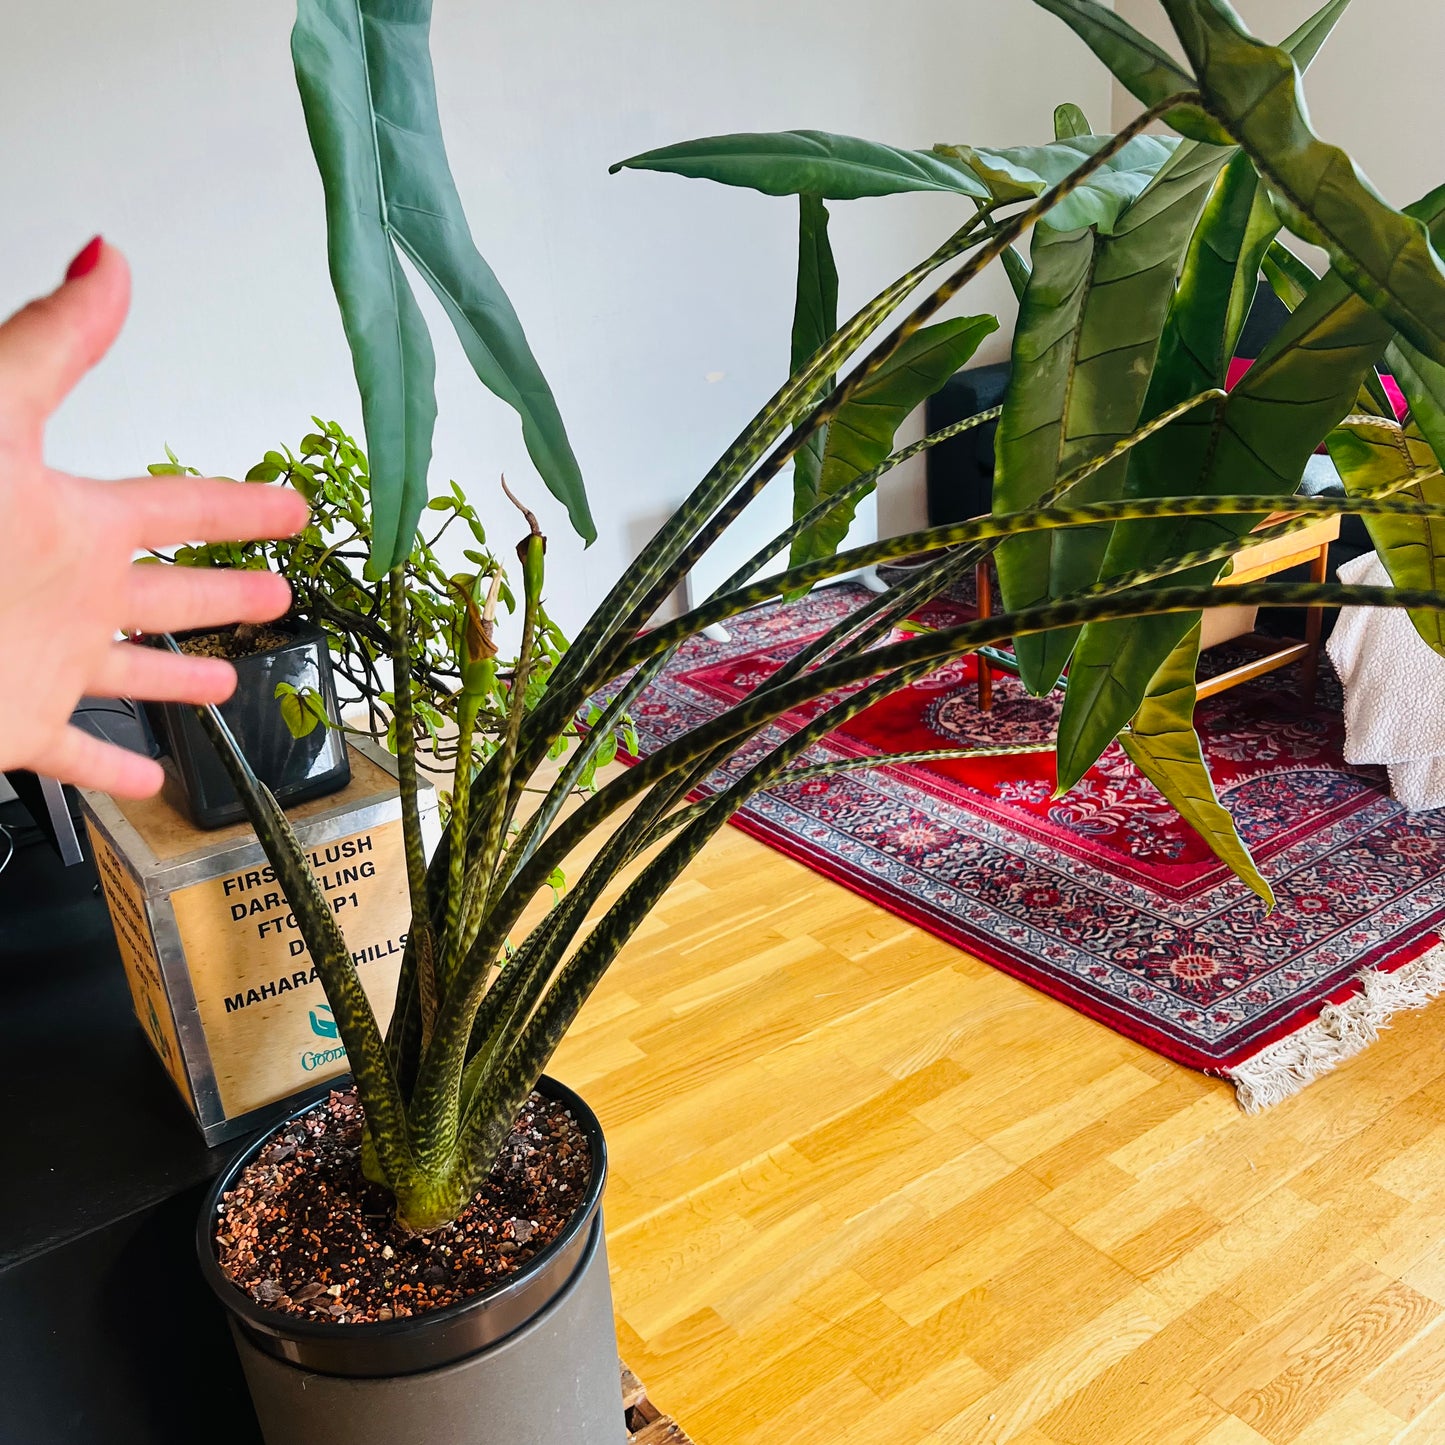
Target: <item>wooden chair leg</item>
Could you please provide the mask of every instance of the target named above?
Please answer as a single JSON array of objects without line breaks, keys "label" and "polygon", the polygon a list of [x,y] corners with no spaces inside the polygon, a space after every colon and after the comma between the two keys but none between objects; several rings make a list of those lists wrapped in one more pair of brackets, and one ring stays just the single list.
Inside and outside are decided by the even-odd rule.
[{"label": "wooden chair leg", "polygon": [[[979,619],[988,619],[992,614],[991,580],[989,564],[985,560],[975,565],[976,603]],[[991,665],[985,656],[978,652],[975,656],[978,671],[977,676],[978,705],[981,712],[987,713],[991,711],[993,698],[993,681]]]},{"label": "wooden chair leg", "polygon": [[[1305,641],[1308,650],[1301,664],[1300,688],[1302,699],[1306,706],[1313,706],[1316,699],[1319,664],[1322,643],[1323,607],[1312,607],[1306,610]],[[1324,583],[1328,578],[1328,546],[1321,546],[1311,565],[1310,578],[1313,583]]]}]

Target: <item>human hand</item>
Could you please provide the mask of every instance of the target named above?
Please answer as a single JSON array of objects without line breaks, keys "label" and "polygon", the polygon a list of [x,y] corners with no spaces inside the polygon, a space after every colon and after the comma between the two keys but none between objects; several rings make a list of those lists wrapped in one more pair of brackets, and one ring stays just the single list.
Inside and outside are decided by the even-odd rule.
[{"label": "human hand", "polygon": [[129,271],[121,254],[97,238],[75,258],[60,289],[22,309],[0,327],[0,769],[20,767],[124,797],[144,797],[158,790],[164,777],[158,763],[93,737],[68,723],[82,694],[205,704],[225,701],[236,687],[235,671],[227,661],[187,657],[115,640],[118,632],[161,632],[274,619],[289,607],[290,589],[282,577],[261,571],[135,565],[137,551],[195,541],[241,541],[290,535],[306,523],[306,503],[292,491],[244,483],[165,476],[104,483],[51,470],[42,459],[45,421],[86,371],[104,355],[119,332],[129,305]]}]

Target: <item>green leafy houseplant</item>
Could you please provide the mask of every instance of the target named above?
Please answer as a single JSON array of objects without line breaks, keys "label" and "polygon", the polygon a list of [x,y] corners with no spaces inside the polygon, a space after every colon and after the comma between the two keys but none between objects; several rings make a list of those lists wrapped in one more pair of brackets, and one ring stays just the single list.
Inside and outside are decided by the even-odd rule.
[{"label": "green leafy houseplant", "polygon": [[[246,481],[290,486],[312,506],[308,526],[297,537],[248,543],[182,546],[163,559],[184,566],[266,568],[286,576],[294,592],[291,616],[321,629],[350,703],[364,705],[365,719],[330,720],[315,693],[280,682],[275,693],[281,716],[294,735],[303,737],[319,726],[338,727],[349,736],[368,738],[396,753],[395,698],[390,679],[392,642],[377,592],[357,577],[373,549],[371,483],[366,454],[337,422],[312,417],[313,429],[293,448],[269,451],[246,474]],[[409,601],[409,669],[414,739],[435,764],[454,767],[461,740],[462,688],[455,642],[496,585],[494,606],[512,613],[517,605],[502,564],[490,551],[482,523],[460,486],[454,481],[427,503],[417,530],[401,568]],[[502,742],[518,661],[500,662],[489,674],[469,732],[472,770],[481,765]],[[525,705],[534,706],[567,642],[560,630],[539,606],[526,667]],[[462,556],[471,570],[458,574],[444,566],[437,549],[455,528],[465,532]],[[150,466],[152,474],[200,473],[167,449],[167,461]],[[604,740],[603,763],[610,761],[619,742],[632,743],[631,729],[625,722],[611,740]],[[558,754],[578,732],[576,728],[557,742]],[[590,771],[578,780],[584,789],[591,785]]]},{"label": "green leafy houseplant", "polygon": [[[1437,539],[1444,519],[1431,440],[1445,414],[1445,277],[1428,229],[1445,223],[1445,200],[1395,212],[1312,134],[1298,99],[1298,73],[1345,6],[1336,0],[1281,49],[1248,37],[1224,0],[1165,0],[1191,62],[1186,71],[1092,0],[1039,0],[1070,23],[1144,102],[1142,115],[1116,136],[1083,136],[1067,114],[1054,145],[994,155],[955,147],[937,160],[908,159],[922,178],[974,176],[952,186],[977,206],[942,246],[817,343],[628,568],[553,668],[534,707],[524,707],[530,642],[524,642],[500,744],[477,770],[458,769],[448,830],[428,863],[414,808],[416,731],[408,714],[413,602],[403,565],[426,495],[431,352],[396,252],[406,253],[439,296],[483,380],[520,410],[540,469],[586,536],[586,511],[552,407],[520,375],[538,376],[517,330],[488,338],[484,326],[515,319],[471,244],[446,170],[426,49],[427,5],[396,0],[302,0],[294,47],[310,130],[326,187],[333,275],[356,362],[373,462],[370,579],[398,678],[396,706],[413,918],[393,1021],[384,1037],[358,983],[345,942],[284,817],[216,732],[326,988],[366,1114],[365,1172],[391,1189],[402,1224],[423,1231],[452,1218],[471,1196],[569,1024],[653,904],[756,788],[857,764],[819,763],[809,750],[839,724],[947,660],[1016,637],[1031,685],[1049,687],[1070,662],[1058,755],[1065,786],[1115,737],[1254,888],[1268,891],[1214,794],[1192,726],[1193,647],[1201,608],[1218,603],[1407,605],[1438,649]],[[1010,263],[1023,295],[1015,387],[1004,407],[999,508],[991,515],[809,560],[746,586],[753,567],[827,521],[890,469],[946,433],[888,454],[822,497],[717,593],[674,621],[643,631],[664,597],[746,506],[896,362],[969,282],[1033,231],[1032,263]],[[563,806],[612,727],[683,642],[709,624],[858,567],[928,551],[933,560],[820,636],[747,697],[612,779],[569,813]],[[1212,584],[1231,558],[1284,529],[1250,530],[1283,502],[1305,517],[1351,510],[1365,514],[1397,589],[1251,582],[1220,596]],[[1233,393],[1221,385],[1247,295],[1279,216],[1297,234],[1326,245],[1335,269],[1305,285],[1289,325]],[[998,555],[1008,609],[1001,616],[891,641],[893,625],[991,552]],[[1417,414],[1408,429],[1355,408],[1390,348]],[[1347,500],[1293,497],[1306,457],[1328,435],[1352,489]],[[493,664],[480,632],[463,627],[456,641],[462,726]],[[545,543],[533,525],[520,546],[523,638],[539,625]],[[527,928],[523,916],[558,868],[590,841],[596,846],[567,894]],[[605,688],[611,700],[553,778],[543,770],[578,714]],[[762,731],[794,709],[822,699],[822,710],[780,742]],[[804,160],[844,156],[852,143],[822,136]],[[1144,140],[1161,117],[1185,139]],[[811,173],[783,189],[822,195]]]}]

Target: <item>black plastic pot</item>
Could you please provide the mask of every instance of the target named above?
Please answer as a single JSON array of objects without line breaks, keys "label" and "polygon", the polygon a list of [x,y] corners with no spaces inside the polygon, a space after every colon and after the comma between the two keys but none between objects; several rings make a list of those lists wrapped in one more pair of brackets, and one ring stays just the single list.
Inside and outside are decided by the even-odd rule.
[{"label": "black plastic pot", "polygon": [[601,1206],[607,1159],[600,1124],[580,1098],[558,1082],[544,1077],[537,1090],[568,1108],[589,1142],[593,1169],[587,1194],[559,1236],[503,1285],[465,1301],[414,1317],[373,1324],[342,1325],[297,1318],[265,1309],[225,1279],[215,1256],[214,1223],[221,1197],[274,1130],[252,1141],[217,1179],[201,1212],[196,1243],[203,1274],[227,1311],[267,1445],[390,1445],[417,1439],[436,1445],[621,1445],[626,1441]]},{"label": "black plastic pot", "polygon": [[[305,738],[294,738],[283,720],[275,690],[278,682],[319,693],[329,718],[338,719],[336,691],[325,634],[311,625],[279,622],[273,626],[293,637],[286,645],[236,660],[237,690],[220,710],[259,778],[284,806],[338,791],[350,781],[350,765],[343,736],[335,729],[317,725]],[[175,763],[178,802],[199,828],[215,828],[244,818],[242,805],[192,707],[168,703],[151,706],[152,723]]]}]

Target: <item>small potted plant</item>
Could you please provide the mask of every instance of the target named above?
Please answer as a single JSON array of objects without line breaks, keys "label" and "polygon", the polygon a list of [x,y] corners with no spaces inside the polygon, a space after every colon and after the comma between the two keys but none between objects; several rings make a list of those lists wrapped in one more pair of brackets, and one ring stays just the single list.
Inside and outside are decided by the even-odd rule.
[{"label": "small potted plant", "polygon": [[[327,638],[298,600],[283,619],[264,624],[239,624],[181,634],[176,640],[182,652],[231,660],[237,672],[237,687],[221,712],[263,782],[283,804],[293,804],[341,790],[351,780],[348,754],[339,729],[340,715]],[[147,704],[152,727],[175,767],[167,778],[167,789],[196,826],[208,830],[243,819],[245,810],[191,709],[170,703]],[[169,555],[153,554],[151,561],[171,565],[288,570],[286,564],[299,554],[320,549],[324,515],[313,518],[303,538],[241,544],[214,544],[180,547]],[[150,473],[201,475],[197,469],[184,465],[167,446],[167,461],[150,465]],[[271,480],[267,462],[249,472],[248,481]]]},{"label": "small potted plant", "polygon": [[[326,638],[320,629],[293,615],[268,624],[235,626],[180,634],[177,639],[182,652],[231,660],[237,673],[237,689],[222,708],[226,721],[254,761],[258,776],[287,806],[344,789],[352,776],[348,754],[338,723],[339,709]],[[245,818],[244,808],[191,710],[166,702],[146,706],[152,725],[175,767],[167,776],[168,792],[197,827],[210,830]]]},{"label": "small potted plant", "polygon": [[[267,568],[288,578],[294,603],[284,619],[259,627],[244,624],[176,638],[182,650],[230,658],[238,668],[237,692],[219,709],[260,779],[284,805],[338,790],[349,778],[345,739],[368,739],[395,753],[388,637],[376,611],[377,599],[358,577],[372,546],[369,472],[364,451],[339,423],[312,416],[313,429],[295,446],[270,451],[246,473],[247,482],[291,487],[310,502],[312,516],[302,534],[274,541],[183,546],[154,560],[183,566]],[[500,602],[509,610],[515,605],[474,508],[455,480],[426,509],[437,524],[429,537],[419,528],[403,567],[416,603],[411,631],[413,714],[421,740],[435,762],[449,767],[455,756],[459,676],[449,648],[462,602],[459,579],[447,572],[437,549],[458,525],[467,533],[462,553],[474,577],[499,578]],[[216,827],[243,817],[245,811],[191,707],[157,703],[147,708],[176,765],[175,785],[182,805],[199,827]],[[480,761],[496,743],[504,713],[507,672],[504,668],[479,709],[472,741]],[[532,675],[539,686],[566,641],[544,610],[538,619]],[[152,474],[201,474],[167,450],[167,461],[150,466]]]},{"label": "small potted plant", "polygon": [[[289,805],[338,791],[350,781],[350,765],[341,725],[330,638],[312,616],[314,599],[296,584],[303,578],[322,575],[336,588],[347,565],[331,536],[339,519],[358,512],[357,462],[364,478],[364,460],[337,427],[331,436],[324,430],[303,440],[300,457],[271,452],[246,474],[249,482],[270,483],[282,478],[308,498],[314,511],[303,535],[278,541],[184,546],[151,557],[154,562],[180,566],[270,569],[293,580],[293,605],[285,617],[269,624],[243,624],[182,634],[175,639],[183,652],[227,658],[236,667],[237,689],[220,711],[260,778],[281,803]],[[199,828],[216,828],[245,817],[244,808],[191,708],[160,702],[146,706],[154,729],[176,767],[167,780],[182,808]],[[151,474],[201,475],[166,448],[167,461],[149,466]]]},{"label": "small potted plant", "polygon": [[[1411,606],[1430,627],[1445,597],[1428,584],[1389,589],[1246,582],[1224,597],[1212,584],[1275,497],[1290,497],[1309,453],[1339,423],[1363,447],[1376,423],[1348,419],[1367,372],[1401,329],[1424,362],[1445,364],[1445,275],[1417,224],[1345,178],[1313,192],[1295,183],[1319,144],[1278,80],[1295,72],[1288,53],[1243,37],[1217,0],[1171,2],[1197,73],[1185,73],[1097,5],[1052,0],[1145,96],[1139,120],[1074,157],[1040,188],[989,196],[946,245],[821,341],[630,566],[543,679],[532,668],[546,572],[544,536],[531,515],[518,552],[522,644],[507,678],[497,746],[478,764],[464,740],[500,674],[492,625],[502,583],[480,573],[460,584],[450,640],[460,736],[446,831],[428,861],[411,806],[406,846],[412,917],[395,1012],[384,1034],[360,990],[348,945],[284,816],[216,712],[203,720],[294,910],[353,1070],[354,1095],[338,1096],[248,1147],[217,1183],[199,1223],[201,1264],[230,1314],[269,1445],[426,1439],[441,1445],[620,1445],[623,1436],[600,1209],[606,1159],[601,1134],[582,1101],[543,1075],[549,1058],[608,966],[690,860],[756,789],[865,763],[817,759],[813,744],[878,700],[950,660],[1008,639],[1113,627],[1116,692],[1102,693],[1096,669],[1070,669],[1068,702],[1105,744],[1116,737],[1243,877],[1258,874],[1213,791],[1192,727],[1193,689],[1175,662],[1207,605],[1348,602]],[[1249,181],[1317,195],[1329,226],[1301,201],[1292,224],[1331,243],[1340,273],[1311,287],[1286,334],[1232,394],[1212,374],[1176,396],[1177,347],[1144,347],[1138,413],[1040,472],[1013,510],[826,556],[749,583],[757,558],[682,618],[644,630],[690,565],[825,425],[846,431],[860,394],[966,284],[1072,197],[1076,226],[1036,236],[1033,276],[1067,236],[1092,246],[1120,214],[1120,196],[1151,197],[1115,265],[1168,265],[1185,279],[1164,289],[1158,327],[1220,328],[1220,368],[1229,360],[1233,292],[1259,268],[1239,238],[1253,208],[1205,205],[1229,166]],[[404,568],[423,507],[432,415],[430,346],[397,251],[435,288],[480,377],[518,409],[537,468],[586,536],[591,520],[560,422],[506,298],[472,246],[444,157],[427,54],[426,7],[302,0],[292,49],[327,198],[332,272],[361,388],[371,463],[370,609],[395,675],[392,704],[404,813],[416,790],[412,631],[425,606]],[[741,699],[569,805],[631,704],[685,641],[712,624],[861,565],[919,554],[927,558],[904,585],[868,600]],[[1035,547],[1018,548],[1010,584],[1033,594],[1001,615],[923,633],[894,627],[999,546],[1097,534],[1146,547],[1145,560],[1063,585]],[[1408,495],[1289,500],[1301,513],[1357,510],[1380,524],[1380,554],[1406,583],[1445,508],[1418,493],[1431,465],[1384,440],[1372,453],[1377,479]],[[886,456],[802,513],[761,555],[772,558],[917,448]],[[1191,134],[1142,179],[1115,165],[1130,141],[1163,116]],[[1077,436],[1040,358],[1016,355],[1028,374],[1014,409]],[[1163,455],[1196,461],[1149,495],[1098,492],[1099,477]],[[1214,475],[1216,442],[1234,426],[1267,451],[1240,491]],[[1397,295],[1375,286],[1380,236],[1412,257]],[[1265,133],[1252,120],[1261,91],[1285,110]],[[1116,307],[1101,319],[1136,337],[1141,317]],[[584,863],[562,893],[558,870],[581,849]],[[1106,391],[1079,387],[1079,406],[1111,404]],[[938,270],[945,274],[911,310],[906,298]]]}]

